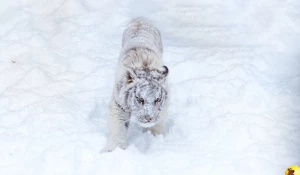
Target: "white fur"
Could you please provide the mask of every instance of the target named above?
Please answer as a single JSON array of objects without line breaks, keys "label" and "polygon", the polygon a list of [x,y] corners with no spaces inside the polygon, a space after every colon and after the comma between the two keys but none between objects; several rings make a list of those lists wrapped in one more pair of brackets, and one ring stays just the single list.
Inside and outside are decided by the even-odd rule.
[{"label": "white fur", "polygon": [[[146,20],[139,18],[130,22],[129,27],[123,32],[122,48],[116,73],[115,82],[115,86],[109,108],[108,125],[108,140],[106,145],[102,152],[112,151],[117,147],[125,149],[127,145],[127,128],[125,124],[127,122],[136,122],[142,127],[149,129],[154,134],[161,134],[163,125],[162,126],[165,111],[166,111],[167,102],[166,98],[163,104],[161,111],[156,111],[159,109],[155,105],[148,109],[148,113],[152,114],[150,110],[155,111],[152,113],[159,113],[159,118],[157,121],[150,123],[145,123],[137,122],[138,117],[131,115],[135,112],[126,103],[126,91],[136,85],[133,83],[126,84],[127,79],[126,75],[129,71],[132,75],[134,70],[139,70],[143,68],[148,68],[152,70],[158,70],[158,72],[153,71],[150,75],[157,76],[155,75],[161,76],[159,71],[163,71],[162,52],[162,45],[159,30]],[[165,76],[162,80],[157,81],[159,86],[167,90],[167,80]],[[147,83],[146,79],[140,80],[136,79],[135,81],[144,81]],[[132,98],[134,104],[136,105],[135,98]],[[118,89],[118,86],[123,87]]]}]

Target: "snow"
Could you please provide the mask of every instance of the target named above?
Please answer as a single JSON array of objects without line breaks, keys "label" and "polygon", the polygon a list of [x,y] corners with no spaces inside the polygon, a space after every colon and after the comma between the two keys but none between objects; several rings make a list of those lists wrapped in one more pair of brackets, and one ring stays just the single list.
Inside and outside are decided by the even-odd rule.
[{"label": "snow", "polygon": [[[0,170],[2,175],[25,175],[128,174],[133,175],[188,174],[241,174],[245,175],[266,174],[282,175],[289,165],[300,165],[300,49],[300,2],[296,0],[281,1],[277,0],[227,0],[188,0],[166,1],[151,0],[147,1],[127,0],[122,1],[72,0],[1,0],[0,12]],[[106,122],[109,102],[112,91],[114,73],[121,47],[121,35],[128,21],[137,16],[146,16],[161,30],[164,47],[164,61],[170,71],[169,77],[171,96],[164,135],[154,136],[135,127],[131,128],[129,134],[129,147],[125,150],[117,149],[111,153],[99,154],[106,142],[107,134]]]}]

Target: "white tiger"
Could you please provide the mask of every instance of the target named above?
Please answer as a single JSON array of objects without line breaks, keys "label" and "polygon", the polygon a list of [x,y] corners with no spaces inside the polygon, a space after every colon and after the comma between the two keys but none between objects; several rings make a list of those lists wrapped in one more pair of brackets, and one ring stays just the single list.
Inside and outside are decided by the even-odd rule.
[{"label": "white tiger", "polygon": [[141,127],[149,129],[154,135],[162,133],[164,114],[167,108],[168,90],[167,78],[168,72],[168,68],[163,65],[162,58],[162,44],[159,30],[148,21],[141,18],[137,18],[130,22],[129,25],[123,34],[122,44],[122,48],[119,59],[115,80],[115,84],[112,97],[109,108],[108,125],[108,140],[106,145],[102,152],[112,151],[117,147],[125,149],[127,146],[127,130],[130,123],[134,122],[141,126]]}]

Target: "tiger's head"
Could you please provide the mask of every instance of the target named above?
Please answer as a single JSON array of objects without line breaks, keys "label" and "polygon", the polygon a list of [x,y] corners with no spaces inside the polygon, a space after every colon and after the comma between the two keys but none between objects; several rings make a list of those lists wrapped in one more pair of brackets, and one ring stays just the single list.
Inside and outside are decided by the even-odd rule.
[{"label": "tiger's head", "polygon": [[168,98],[167,83],[168,67],[164,66],[160,69],[156,69],[147,67],[139,68],[131,69],[133,68],[128,68],[124,77],[125,81],[122,90],[124,93],[123,99],[123,103],[126,107],[130,111],[131,115],[130,121],[137,123],[143,127],[150,127],[155,125],[160,119],[160,113],[165,105]]}]

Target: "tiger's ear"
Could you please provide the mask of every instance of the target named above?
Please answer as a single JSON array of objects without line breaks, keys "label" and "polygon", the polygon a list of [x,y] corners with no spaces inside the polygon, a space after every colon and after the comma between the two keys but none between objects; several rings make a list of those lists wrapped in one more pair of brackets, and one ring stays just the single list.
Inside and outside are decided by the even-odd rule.
[{"label": "tiger's ear", "polygon": [[169,70],[167,66],[163,65],[165,66],[163,66],[156,71],[159,73],[159,81],[164,82],[166,82],[168,74],[169,74]]},{"label": "tiger's ear", "polygon": [[164,76],[167,77],[167,76],[169,72],[169,71],[168,67],[164,65],[162,71],[161,71]]},{"label": "tiger's ear", "polygon": [[126,84],[130,84],[133,83],[136,78],[136,74],[134,70],[131,68],[127,68],[126,73]]}]

